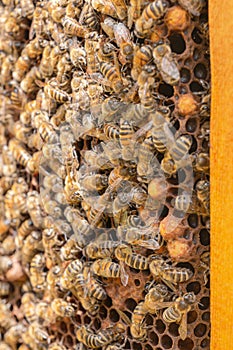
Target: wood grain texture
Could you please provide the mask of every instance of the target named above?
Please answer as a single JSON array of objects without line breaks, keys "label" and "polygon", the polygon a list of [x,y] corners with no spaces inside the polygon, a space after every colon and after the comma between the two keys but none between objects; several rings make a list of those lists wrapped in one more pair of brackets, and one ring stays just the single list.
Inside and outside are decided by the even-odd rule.
[{"label": "wood grain texture", "polygon": [[210,41],[212,85],[211,124],[211,222],[212,226],[211,231],[211,321],[212,325],[211,334],[211,350],[224,350],[233,348],[233,308],[232,304],[233,300],[233,104],[232,100],[233,96],[233,2],[228,0],[209,0],[209,7]]}]

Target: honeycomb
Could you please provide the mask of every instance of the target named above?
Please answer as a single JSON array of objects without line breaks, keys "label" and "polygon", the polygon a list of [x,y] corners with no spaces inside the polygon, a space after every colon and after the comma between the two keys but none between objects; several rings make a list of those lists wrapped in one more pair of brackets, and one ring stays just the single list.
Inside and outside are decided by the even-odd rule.
[{"label": "honeycomb", "polygon": [[[17,0],[1,0],[1,12],[0,57],[1,61],[0,124],[0,189],[1,193],[0,240],[0,350],[15,349],[27,350],[97,348],[105,349],[162,350],[166,349],[197,350],[210,348],[209,269],[210,231],[209,204],[209,160],[210,72],[208,26],[208,4],[203,0],[128,1],[118,0],[51,0],[47,1]],[[148,306],[147,299],[162,286],[166,291],[165,296]],[[123,246],[128,249],[128,259],[117,256],[117,250]],[[97,244],[100,256],[93,258],[87,249]],[[78,270],[69,275],[72,262],[76,262]],[[133,326],[145,336],[141,338],[134,335]],[[93,294],[98,287],[104,296],[97,298]],[[142,306],[138,320],[136,308],[140,302]],[[184,298],[188,295],[194,299],[188,305]],[[169,323],[166,316],[170,313],[174,316]],[[158,273],[152,270],[158,260]],[[101,248],[108,241],[110,249]],[[146,268],[142,269],[142,260],[146,262]],[[82,330],[87,336],[78,337]]]}]

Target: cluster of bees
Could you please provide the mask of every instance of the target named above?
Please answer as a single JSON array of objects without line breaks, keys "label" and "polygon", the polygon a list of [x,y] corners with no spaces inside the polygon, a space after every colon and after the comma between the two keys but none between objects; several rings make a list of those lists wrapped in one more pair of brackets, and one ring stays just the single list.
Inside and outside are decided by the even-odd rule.
[{"label": "cluster of bees", "polygon": [[[133,341],[143,345],[148,339],[147,315],[163,320],[165,325],[178,323],[178,339],[192,338],[188,323],[188,312],[198,309],[199,299],[198,292],[185,289],[189,282],[198,277],[205,291],[209,274],[209,248],[199,246],[198,222],[209,232],[209,141],[210,98],[207,5],[206,0],[157,0],[153,1],[127,0],[1,0],[0,65],[0,273],[0,350],[55,350],[101,348],[105,350],[127,349]],[[113,324],[109,320],[100,330],[84,322],[76,323],[76,316],[88,315],[91,320],[99,316],[102,307],[110,296],[112,287],[133,291],[132,275],[136,272],[147,274],[131,316],[122,309],[117,310],[120,319]],[[56,334],[61,321],[74,325],[74,344],[68,347]],[[18,293],[20,297],[16,304],[14,295]]]}]

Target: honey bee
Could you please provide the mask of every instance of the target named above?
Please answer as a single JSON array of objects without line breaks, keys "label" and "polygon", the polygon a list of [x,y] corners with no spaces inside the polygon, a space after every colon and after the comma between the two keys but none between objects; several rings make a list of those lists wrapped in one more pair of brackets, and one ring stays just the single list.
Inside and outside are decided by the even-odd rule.
[{"label": "honey bee", "polygon": [[134,129],[131,123],[123,119],[121,119],[120,122],[120,126],[119,139],[122,150],[122,158],[127,161],[133,160],[134,159],[135,149],[135,142],[132,140],[135,132],[134,133]]},{"label": "honey bee", "polygon": [[116,247],[117,247],[118,243],[113,241],[101,241],[99,242],[92,242],[87,245],[85,249],[85,252],[87,256],[91,259],[104,258],[109,258],[114,256],[114,252]]},{"label": "honey bee", "polygon": [[12,102],[12,105],[13,109],[18,110],[16,111],[21,111],[23,107],[27,101],[27,98],[25,92],[18,86],[16,84],[11,92],[10,98]]},{"label": "honey bee", "polygon": [[84,5],[79,18],[79,23],[87,27],[88,28],[95,30],[98,30],[99,26],[99,20],[92,6],[88,1],[85,5]]},{"label": "honey bee", "polygon": [[200,16],[201,13],[203,9],[206,4],[206,1],[204,0],[196,0],[198,1],[190,0],[178,0],[178,3],[186,10],[192,15],[195,16]]},{"label": "honey bee", "polygon": [[40,86],[44,86],[44,91],[46,96],[60,103],[71,102],[71,96],[66,92],[62,90],[58,87],[58,83],[56,79],[57,78],[52,78],[49,82],[45,83],[39,82],[37,79],[36,83]]},{"label": "honey bee", "polygon": [[91,75],[99,71],[99,64],[98,60],[96,56],[96,53],[99,48],[99,37],[97,32],[93,31],[93,32],[87,34],[86,37],[84,45],[84,47],[86,54],[87,69],[86,72]]},{"label": "honey bee", "polygon": [[22,338],[21,337],[23,332],[26,331],[26,327],[21,323],[16,324],[18,325],[13,326],[5,332],[4,337],[4,341],[9,345],[10,345],[12,349],[16,349],[18,343],[22,342]]},{"label": "honey bee", "polygon": [[192,144],[192,137],[189,135],[180,135],[182,136],[178,137],[171,147],[169,147],[169,152],[175,162],[176,163],[180,163],[178,162],[185,158]]},{"label": "honey bee", "polygon": [[170,113],[170,111],[168,107],[163,107],[156,111],[152,118],[153,124],[153,126],[151,132],[152,137],[154,145],[158,152],[163,153],[165,152],[170,145],[174,143],[174,138],[171,131],[169,129],[167,121],[169,117]]},{"label": "honey bee", "polygon": [[23,295],[21,299],[21,303],[22,307],[25,317],[29,324],[33,322],[37,321],[37,316],[35,312],[36,302],[36,298],[34,294],[29,292]]},{"label": "honey bee", "polygon": [[3,175],[8,176],[12,176],[16,171],[16,163],[14,159],[13,152],[7,147],[9,146],[4,145],[2,149],[2,153],[3,167]]},{"label": "honey bee", "polygon": [[92,175],[87,175],[79,181],[80,185],[81,191],[87,191],[88,193],[93,192],[97,192],[102,190],[107,187],[108,183],[108,178],[106,175],[98,174],[94,174]]},{"label": "honey bee", "polygon": [[59,293],[60,289],[60,284],[59,286],[61,276],[63,271],[58,265],[51,267],[47,274],[46,280],[47,284],[47,288],[52,298],[57,297]]},{"label": "honey bee", "polygon": [[62,23],[64,29],[64,33],[71,36],[76,36],[80,37],[85,38],[85,36],[88,32],[87,28],[86,28],[81,25],[74,19],[70,17],[64,16],[62,19],[61,23]]},{"label": "honey bee", "polygon": [[107,0],[92,0],[92,2],[91,2],[94,9],[102,14],[113,17],[114,18],[118,18],[117,12],[115,7],[113,3]]},{"label": "honey bee", "polygon": [[12,74],[13,78],[14,79],[18,82],[22,81],[22,80],[26,74],[29,70],[31,66],[31,61],[29,57],[27,56],[21,55],[17,60],[15,63],[14,68],[14,70]]},{"label": "honey bee", "polygon": [[154,169],[152,165],[152,162],[154,158],[154,152],[155,148],[154,147],[154,143],[152,137],[147,137],[142,143],[139,148],[138,151],[138,161],[137,168],[138,180],[141,181],[148,183],[153,178],[154,174]]},{"label": "honey bee", "polygon": [[72,305],[61,298],[55,298],[51,303],[51,307],[55,314],[61,317],[70,317],[74,316],[75,311]]},{"label": "honey bee", "polygon": [[0,297],[3,298],[9,296],[9,295],[11,292],[11,285],[10,283],[6,281],[1,281],[0,279]]},{"label": "honey bee", "polygon": [[151,29],[164,15],[167,9],[168,5],[166,1],[160,0],[155,0],[155,1],[146,6],[143,11],[140,17],[136,20],[135,27],[135,35],[140,38],[144,38],[148,34]]},{"label": "honey bee", "polygon": [[40,326],[38,322],[34,322],[30,324],[28,328],[29,336],[33,339],[34,339],[36,343],[48,344],[49,342],[49,336],[46,330]]},{"label": "honey bee", "polygon": [[145,301],[140,302],[135,308],[132,315],[132,320],[130,326],[130,330],[133,338],[140,340],[144,340],[147,333],[146,328],[144,324],[144,320],[147,314],[147,313],[156,314],[158,310],[163,308],[166,306],[166,302],[164,302],[165,297],[169,294],[166,286],[159,284],[152,288],[151,288],[145,298]]},{"label": "honey bee", "polygon": [[196,295],[192,292],[188,292],[190,293],[185,293],[183,296],[179,297],[173,302],[172,301],[172,306],[168,307],[163,313],[163,318],[165,322],[169,323],[176,322],[180,324],[179,329],[179,333],[182,340],[186,339],[187,335],[187,314],[191,309],[196,300]]},{"label": "honey bee", "polygon": [[67,242],[62,246],[60,251],[61,253],[61,259],[64,261],[68,260],[75,259],[75,258],[77,254],[80,250],[80,248],[74,234],[72,235],[71,235]]},{"label": "honey bee", "polygon": [[183,194],[176,196],[175,200],[174,201],[174,208],[180,211],[184,212],[188,212],[191,208],[192,201],[192,197],[191,195],[187,193],[183,193]]},{"label": "honey bee", "polygon": [[186,268],[183,268],[170,265],[165,262],[162,257],[158,256],[154,256],[151,261],[149,265],[149,268],[153,276],[161,278],[164,283],[170,288],[174,291],[174,285],[188,281],[193,275],[192,271]]},{"label": "honey bee", "polygon": [[165,151],[164,157],[161,162],[161,168],[167,177],[172,177],[177,171],[177,167],[173,159],[168,151],[166,153]]},{"label": "honey bee", "polygon": [[204,280],[205,286],[208,282],[208,276],[210,273],[210,252],[208,251],[206,251],[202,253],[200,259],[200,264],[201,268],[205,269],[204,270]]},{"label": "honey bee", "polygon": [[34,226],[32,221],[31,219],[27,219],[22,223],[18,229],[18,233],[16,238],[16,242],[17,246],[19,249],[22,248],[25,237],[26,237],[34,230]]},{"label": "honey bee", "polygon": [[94,298],[98,300],[96,301],[102,301],[106,299],[107,298],[107,294],[103,287],[102,286],[98,281],[99,280],[95,279],[90,273],[88,268],[84,269],[84,275],[87,279],[87,285],[86,285],[88,293],[90,297],[90,298]]},{"label": "honey bee", "polygon": [[167,84],[174,85],[178,84],[178,83],[180,79],[180,75],[177,63],[173,57],[172,54],[170,46],[166,44],[158,44],[153,50],[153,55],[154,61],[163,79]]},{"label": "honey bee", "polygon": [[21,16],[24,17],[29,18],[27,19],[32,20],[34,13],[35,8],[33,2],[30,0],[21,0],[20,4]]},{"label": "honey bee", "polygon": [[129,206],[132,196],[131,192],[119,192],[117,196],[115,198],[112,205],[112,208],[114,220],[116,227],[121,223],[123,225],[127,219],[127,210]]},{"label": "honey bee", "polygon": [[15,318],[12,314],[10,307],[11,307],[11,304],[7,303],[7,305],[1,298],[0,300],[0,325],[3,329],[7,330],[16,325],[17,323]]},{"label": "honey bee", "polygon": [[127,24],[129,29],[131,29],[133,24],[133,22],[134,24],[139,17],[140,17],[141,13],[142,4],[141,0],[130,0],[130,5],[128,9],[128,20]]},{"label": "honey bee", "polygon": [[139,97],[142,105],[150,111],[154,111],[155,109],[155,104],[153,100],[152,92],[152,88],[154,85],[155,80],[154,77],[156,73],[156,68],[155,66],[150,64],[146,64],[141,67],[141,71],[139,75],[138,74],[137,83],[139,88],[138,91]]},{"label": "honey bee", "polygon": [[35,293],[39,293],[43,291],[45,289],[46,285],[46,273],[44,272],[43,271],[45,267],[45,259],[44,255],[39,253],[40,254],[37,254],[32,258],[30,266],[30,280],[33,290]]},{"label": "honey bee", "polygon": [[42,54],[44,47],[46,47],[48,45],[48,41],[40,37],[36,37],[36,38],[30,41],[29,42],[22,51],[21,54],[21,55],[29,58],[30,59],[35,59]]},{"label": "honey bee", "polygon": [[2,255],[12,255],[16,249],[15,237],[14,239],[13,235],[9,235],[1,242],[0,253]]},{"label": "honey bee", "polygon": [[1,72],[1,80],[0,80],[2,85],[6,85],[11,79],[12,74],[14,67],[14,66],[16,59],[17,58],[12,55],[10,55],[5,57],[2,63]]},{"label": "honey bee", "polygon": [[108,278],[120,278],[123,285],[127,285],[128,281],[128,276],[120,265],[112,261],[111,258],[105,258],[103,259],[99,259],[95,260],[91,266],[91,272],[92,272],[97,275],[100,276]]},{"label": "honey bee", "polygon": [[134,253],[129,245],[123,244],[121,244],[117,246],[115,250],[115,255],[118,260],[121,261],[125,262],[127,265],[135,269],[143,270],[147,270],[149,267],[148,259],[144,256],[140,254]]},{"label": "honey bee", "polygon": [[41,211],[41,206],[39,193],[36,191],[30,191],[32,192],[28,192],[27,199],[27,208],[34,226],[38,228],[41,228],[43,225],[43,219]]},{"label": "honey bee", "polygon": [[202,124],[200,129],[201,133],[201,135],[197,136],[201,139],[203,139],[208,142],[209,142],[210,134],[210,121],[208,120],[206,121]]},{"label": "honey bee", "polygon": [[42,250],[42,241],[41,243],[42,236],[41,232],[37,231],[32,231],[26,238],[24,241],[24,243],[22,249],[22,262],[24,266],[31,261],[32,257],[36,254],[37,251]]},{"label": "honey bee", "polygon": [[138,226],[134,227],[132,226],[126,227],[128,226],[119,226],[117,229],[117,236],[119,240],[123,240],[132,245],[138,245],[144,247],[148,249],[157,250],[164,244],[164,242],[157,228],[152,225],[148,226],[139,226],[140,230],[139,231]]},{"label": "honey bee", "polygon": [[70,57],[72,64],[76,67],[82,68],[86,66],[87,64],[87,56],[86,52],[84,48],[80,47],[76,44],[75,44],[71,46],[70,51]]},{"label": "honey bee", "polygon": [[44,49],[42,54],[42,58],[39,66],[39,70],[41,74],[44,78],[48,78],[52,76],[53,72],[53,67],[50,62],[51,58],[51,54],[52,48],[50,45],[47,45]]},{"label": "honey bee", "polygon": [[65,210],[64,214],[68,221],[71,225],[73,230],[76,243],[79,247],[84,248],[85,245],[89,243],[89,242],[93,237],[93,228],[89,225],[88,221],[83,218],[82,217],[79,212],[79,211],[73,208],[69,207],[68,206]]},{"label": "honey bee", "polygon": [[34,170],[33,163],[30,162],[32,158],[30,154],[28,152],[24,147],[21,142],[14,138],[9,141],[9,148],[13,155],[17,163],[18,163],[23,166],[30,172],[34,172]]},{"label": "honey bee", "polygon": [[107,80],[110,86],[114,91],[116,93],[120,93],[124,87],[122,77],[116,66],[111,63],[104,62],[100,62],[100,71]]},{"label": "honey bee", "polygon": [[115,98],[110,97],[110,98],[105,99],[101,105],[101,115],[99,118],[99,122],[101,123],[104,121],[106,123],[113,121],[115,121],[117,117],[117,115],[121,113],[121,110],[124,106],[125,105],[121,102],[120,102]]},{"label": "honey bee", "polygon": [[197,197],[198,199],[204,207],[208,215],[210,211],[210,184],[208,180],[200,180],[196,183],[195,188],[197,193]]},{"label": "honey bee", "polygon": [[16,121],[18,122],[15,122],[13,127],[12,132],[16,138],[17,139],[22,142],[26,144],[29,136],[30,136],[31,132],[31,127],[24,126],[20,121]]},{"label": "honey bee", "polygon": [[29,39],[32,40],[35,34],[38,38],[42,34],[45,27],[45,22],[48,17],[48,13],[46,9],[41,6],[41,3],[37,3],[33,15],[33,17],[29,33]]},{"label": "honey bee", "polygon": [[38,304],[37,302],[35,309],[35,313],[37,317],[38,318],[43,320],[43,325],[46,325],[50,323],[54,323],[56,320],[56,316],[50,305],[46,302],[39,302]]},{"label": "honey bee", "polygon": [[60,279],[60,284],[63,289],[67,290],[71,288],[75,283],[76,277],[77,274],[80,273],[83,267],[83,266],[82,262],[78,259],[77,259],[70,262],[64,271]]},{"label": "honey bee", "polygon": [[119,57],[120,62],[124,65],[125,64],[132,61],[133,57],[134,50],[134,46],[131,40],[130,32],[128,28],[122,23],[118,23],[112,20],[113,22],[108,21],[110,28],[112,27],[113,34],[115,38],[117,46],[120,48]]},{"label": "honey bee", "polygon": [[109,327],[104,330],[101,330],[96,333],[95,333],[90,329],[85,326],[81,326],[76,332],[76,336],[78,340],[79,341],[88,347],[93,348],[97,348],[105,346],[111,343],[120,339],[121,339],[122,335],[125,331],[125,330],[122,324],[118,323],[113,326]]},{"label": "honey bee", "polygon": [[3,274],[9,270],[13,266],[12,259],[10,257],[6,256],[0,256],[0,273]]}]

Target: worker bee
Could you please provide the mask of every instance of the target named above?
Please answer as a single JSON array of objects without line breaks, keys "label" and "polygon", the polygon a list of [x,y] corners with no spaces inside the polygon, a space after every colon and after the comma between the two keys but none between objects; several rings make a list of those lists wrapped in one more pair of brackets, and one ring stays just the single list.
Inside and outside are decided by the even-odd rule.
[{"label": "worker bee", "polygon": [[155,66],[151,65],[145,65],[144,67],[143,65],[141,72],[138,77],[137,82],[139,89],[138,88],[138,93],[140,100],[141,104],[149,111],[147,112],[154,112],[156,105],[154,98],[152,94],[152,88],[153,90],[155,80],[154,77],[156,70]]},{"label": "worker bee", "polygon": [[51,55],[52,47],[49,45],[47,45],[44,49],[42,54],[42,58],[39,66],[39,70],[41,74],[44,78],[48,78],[52,76],[53,72],[53,67],[50,62],[51,60]]},{"label": "worker bee", "polygon": [[36,298],[34,294],[30,292],[23,294],[22,298],[21,299],[21,303],[22,307],[25,317],[29,324],[33,322],[37,321],[37,316],[35,312],[36,302]]},{"label": "worker bee", "polygon": [[122,23],[115,23],[113,26],[113,31],[115,38],[117,44],[120,49],[119,55],[119,59],[122,64],[126,64],[127,62],[131,62],[133,58],[134,48],[134,46],[131,40],[130,32],[128,28]]},{"label": "worker bee", "polygon": [[32,192],[28,192],[27,199],[27,208],[34,226],[38,228],[41,228],[43,224],[43,219],[41,211],[41,207],[40,196],[38,192],[36,191],[30,191]]},{"label": "worker bee", "polygon": [[28,219],[23,222],[22,223],[18,229],[16,240],[17,247],[20,248],[18,249],[22,248],[25,237],[26,237],[34,230],[34,226],[32,220],[30,219]]},{"label": "worker bee", "polygon": [[100,241],[98,242],[92,242],[87,245],[85,249],[85,252],[86,254],[90,259],[105,258],[113,257],[115,249],[118,244],[117,242],[111,241]]},{"label": "worker bee", "polygon": [[24,126],[20,121],[16,121],[18,122],[15,122],[13,127],[11,131],[12,131],[13,135],[20,141],[26,144],[29,136],[30,136],[31,132],[31,127]]},{"label": "worker bee", "polygon": [[94,30],[98,30],[99,28],[99,20],[92,6],[88,1],[83,7],[79,18],[79,23],[89,28]]},{"label": "worker bee", "polygon": [[14,235],[9,235],[1,242],[0,253],[2,255],[12,255],[16,249],[15,237],[12,236]]},{"label": "worker bee", "polygon": [[10,295],[11,291],[12,290],[11,285],[10,283],[6,281],[1,281],[0,279],[0,297],[2,298],[6,297]]},{"label": "worker bee", "polygon": [[127,161],[130,161],[134,159],[135,149],[135,143],[133,140],[134,132],[135,134],[134,129],[131,123],[123,119],[120,120],[120,125],[119,140],[122,150],[122,158]]},{"label": "worker bee", "polygon": [[81,25],[74,19],[70,17],[64,16],[61,21],[62,24],[64,29],[64,33],[71,36],[76,36],[84,38],[88,31],[86,28]]},{"label": "worker bee", "polygon": [[164,155],[164,157],[161,162],[161,168],[167,177],[172,177],[177,172],[177,168],[176,164],[168,151],[166,151]]},{"label": "worker bee", "polygon": [[210,208],[210,185],[209,181],[205,180],[200,180],[196,183],[195,187],[198,199],[204,207],[207,213],[209,214]]},{"label": "worker bee", "polygon": [[128,281],[128,276],[120,265],[112,261],[111,258],[106,258],[102,259],[99,259],[95,260],[91,266],[91,272],[92,272],[97,275],[100,276],[108,278],[121,278],[121,281],[124,286],[127,285]]},{"label": "worker bee", "polygon": [[15,318],[12,314],[10,307],[11,307],[11,304],[7,303],[7,305],[1,298],[0,300],[0,325],[3,329],[7,330],[16,325],[17,323]]},{"label": "worker bee", "polygon": [[84,48],[80,47],[76,44],[75,44],[71,46],[70,51],[70,58],[72,63],[75,67],[84,68],[87,64],[87,54]]},{"label": "worker bee", "polygon": [[178,83],[180,79],[180,75],[177,63],[173,57],[172,54],[170,46],[166,44],[158,44],[153,50],[153,55],[154,61],[163,79],[167,84],[174,85],[178,84]]},{"label": "worker bee", "polygon": [[56,78],[52,78],[51,80],[46,83],[39,82],[37,79],[36,83],[40,86],[44,86],[44,91],[46,96],[60,103],[70,102],[71,100],[71,96],[66,92],[60,89],[57,81]]},{"label": "worker bee", "polygon": [[51,303],[51,307],[55,314],[61,317],[69,317],[74,316],[75,311],[72,305],[61,298],[55,298]]},{"label": "worker bee", "polygon": [[128,8],[128,20],[127,24],[129,29],[131,29],[133,24],[133,22],[134,24],[139,17],[140,17],[141,13],[141,9],[143,4],[142,4],[141,0],[130,0],[130,6]]},{"label": "worker bee", "polygon": [[83,218],[80,214],[79,210],[69,207],[68,206],[65,210],[64,214],[67,219],[67,220],[71,225],[73,230],[76,243],[79,247],[84,248],[85,245],[89,243],[89,242],[93,237],[94,231],[93,233],[93,228],[89,225],[88,221]]},{"label": "worker bee", "polygon": [[169,323],[176,322],[180,324],[179,329],[179,333],[182,340],[186,339],[187,335],[187,314],[191,309],[196,300],[196,295],[192,292],[188,292],[190,293],[185,293],[183,296],[179,297],[173,302],[171,306],[166,309],[163,313],[163,318],[165,322]]},{"label": "worker bee", "polygon": [[151,259],[152,259],[149,265],[150,270],[153,276],[161,278],[164,283],[170,288],[174,291],[174,285],[188,281],[193,275],[192,271],[186,268],[183,268],[170,265],[164,261],[162,257],[158,256],[152,256]]},{"label": "worker bee", "polygon": [[209,143],[210,133],[210,121],[208,120],[206,121],[201,125],[200,130],[201,134],[197,137],[201,139],[202,139],[207,142]]},{"label": "worker bee", "polygon": [[143,11],[140,17],[136,20],[135,27],[135,35],[140,38],[144,38],[149,32],[154,25],[163,17],[167,9],[168,5],[166,1],[160,0],[155,0],[155,1],[146,6]]},{"label": "worker bee", "polygon": [[24,48],[21,53],[22,56],[26,56],[30,58],[31,59],[35,59],[39,56],[40,56],[43,51],[44,47],[45,47],[48,45],[48,41],[40,37],[36,37],[36,38],[30,41],[29,42]]},{"label": "worker bee", "polygon": [[194,156],[194,162],[195,170],[199,172],[209,173],[210,165],[210,158],[208,153],[202,152]]},{"label": "worker bee", "polygon": [[121,261],[125,262],[127,265],[135,269],[143,270],[147,270],[149,267],[148,259],[144,256],[133,252],[130,246],[125,244],[121,244],[117,246],[115,250],[115,255],[118,260]]},{"label": "worker bee", "polygon": [[192,139],[191,135],[180,135],[175,141],[171,147],[169,147],[169,152],[175,162],[178,165],[181,160],[185,158],[192,144]]},{"label": "worker bee", "polygon": [[140,302],[135,308],[133,312],[130,326],[130,330],[132,335],[135,339],[141,340],[145,339],[147,333],[146,328],[144,322],[147,313],[156,314],[158,310],[163,309],[167,305],[164,301],[165,297],[169,294],[166,286],[159,284],[152,288],[151,287],[145,298],[145,301]]},{"label": "worker bee", "polygon": [[87,34],[85,39],[84,48],[86,53],[86,57],[87,67],[86,72],[91,75],[99,71],[99,63],[97,57],[96,58],[97,51],[99,48],[99,38],[98,33],[94,31],[95,32],[92,32]]},{"label": "worker bee", "polygon": [[70,262],[64,271],[60,279],[60,284],[63,289],[68,290],[74,284],[75,284],[76,275],[82,271],[83,266],[82,262],[78,259],[77,259]]},{"label": "worker bee", "polygon": [[116,66],[111,63],[104,62],[100,62],[100,71],[107,80],[110,86],[114,91],[116,93],[120,93],[122,90],[124,86],[123,85],[123,81],[120,73],[116,67]]},{"label": "worker bee", "polygon": [[81,179],[80,180],[79,182],[81,191],[86,191],[87,193],[94,192],[98,192],[102,190],[107,187],[108,183],[108,178],[106,175],[98,174],[95,174],[91,175],[87,175]]},{"label": "worker bee", "polygon": [[203,267],[204,271],[204,282],[206,286],[208,282],[208,276],[210,273],[210,252],[208,251],[206,251],[202,253],[200,259],[200,265],[202,269]]},{"label": "worker bee", "polygon": [[17,163],[18,163],[23,166],[30,172],[34,172],[34,167],[32,162],[30,162],[32,158],[30,154],[28,152],[24,147],[21,142],[14,138],[9,141],[9,147],[10,151],[12,151],[14,157]]},{"label": "worker bee", "polygon": [[43,254],[39,253],[40,254],[36,254],[32,259],[30,265],[30,281],[34,292],[39,293],[43,291],[45,289],[46,285],[46,273],[44,272],[45,264],[45,258]]},{"label": "worker bee", "polygon": [[1,72],[1,77],[0,81],[2,86],[3,86],[10,82],[16,59],[17,58],[12,55],[10,55],[5,57],[2,63]]},{"label": "worker bee", "polygon": [[14,79],[18,82],[22,81],[22,80],[26,74],[29,70],[31,66],[31,61],[29,57],[27,56],[21,55],[17,60],[15,63],[14,68],[14,70],[12,74],[13,78]]},{"label": "worker bee", "polygon": [[178,3],[186,10],[192,15],[195,16],[200,16],[201,13],[203,9],[206,4],[206,1],[204,0],[196,0],[198,1],[190,0],[178,0]]},{"label": "worker bee", "polygon": [[72,234],[66,243],[61,247],[60,251],[61,255],[61,259],[64,261],[68,260],[75,259],[75,258],[77,254],[80,250],[80,248],[74,234]]},{"label": "worker bee", "polygon": [[[117,236],[119,240],[123,240],[132,245],[138,245],[144,247],[148,249],[157,250],[164,244],[164,242],[157,228],[151,224],[151,225],[147,226],[143,225],[138,227],[138,225],[134,226],[119,226],[117,229]],[[135,222],[140,223],[140,217],[138,221],[138,218]],[[132,223],[132,220],[130,220],[130,223]],[[129,217],[128,220],[129,222]]]},{"label": "worker bee", "polygon": [[[138,156],[137,173],[137,177],[140,182],[142,181],[148,183],[154,176],[154,152],[155,148],[154,147],[154,143],[152,137],[147,137],[140,145],[138,151]],[[153,165],[152,163],[153,160]]]},{"label": "worker bee", "polygon": [[10,257],[6,256],[0,256],[0,273],[4,273],[8,271],[13,265],[12,260]]},{"label": "worker bee", "polygon": [[49,342],[49,336],[46,330],[40,326],[38,322],[34,322],[29,325],[28,330],[30,337],[35,340],[36,343],[48,344]]},{"label": "worker bee", "polygon": [[42,243],[41,238],[42,240],[42,236],[41,232],[37,231],[32,231],[26,238],[24,241],[24,243],[22,249],[22,262],[24,266],[31,261],[32,257],[36,254],[37,251],[42,250]]},{"label": "worker bee", "polygon": [[12,349],[16,349],[17,343],[23,342],[22,341],[22,337],[21,339],[22,333],[26,331],[26,328],[22,323],[18,322],[17,325],[12,326],[12,327],[5,332],[4,336],[4,340],[7,344],[11,346]]},{"label": "worker bee", "polygon": [[35,34],[37,38],[38,37],[43,33],[45,26],[45,22],[48,17],[48,13],[46,9],[41,6],[41,3],[37,3],[37,4],[34,11],[31,25],[29,33],[29,40],[32,40]]},{"label": "worker bee", "polygon": [[105,346],[109,344],[122,338],[122,334],[126,331],[125,330],[122,324],[118,323],[113,326],[109,327],[104,330],[101,330],[96,333],[95,333],[90,329],[85,326],[81,326],[76,332],[76,336],[78,340],[79,341],[85,345],[90,348],[97,348]]},{"label": "worker bee", "polygon": [[118,18],[117,12],[115,7],[113,3],[107,0],[92,0],[92,2],[91,2],[94,9],[102,14],[110,16],[114,18]]},{"label": "worker bee", "polygon": [[35,8],[33,2],[34,1],[28,0],[21,0],[20,4],[20,8],[21,16],[24,17],[29,18],[27,19],[32,20]]},{"label": "worker bee", "polygon": [[12,176],[16,171],[16,164],[13,153],[6,144],[2,148],[2,157],[3,165],[2,172],[3,170],[3,175],[8,176]]}]

